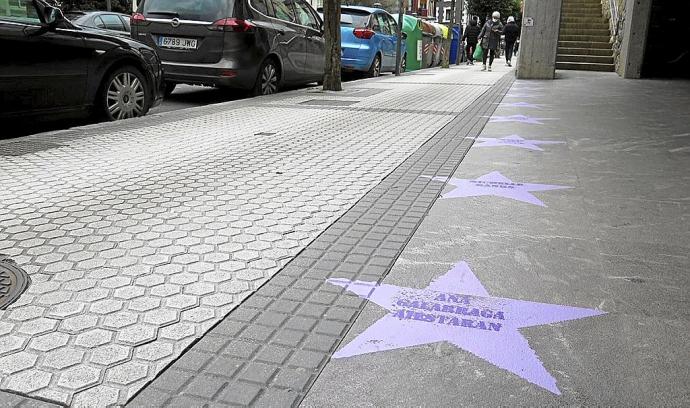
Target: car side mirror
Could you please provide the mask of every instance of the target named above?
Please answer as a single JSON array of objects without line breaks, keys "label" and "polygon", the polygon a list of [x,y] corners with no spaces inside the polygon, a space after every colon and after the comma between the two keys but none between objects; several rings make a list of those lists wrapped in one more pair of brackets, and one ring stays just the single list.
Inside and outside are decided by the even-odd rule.
[{"label": "car side mirror", "polygon": [[43,10],[44,18],[44,23],[50,28],[55,28],[59,24],[64,21],[64,16],[59,8],[47,5]]}]

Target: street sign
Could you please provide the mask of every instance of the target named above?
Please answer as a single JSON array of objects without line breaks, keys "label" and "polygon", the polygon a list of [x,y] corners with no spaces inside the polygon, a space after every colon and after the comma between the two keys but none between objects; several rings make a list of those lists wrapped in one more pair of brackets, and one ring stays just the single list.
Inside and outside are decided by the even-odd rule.
[{"label": "street sign", "polygon": [[523,22],[524,20],[524,24],[523,25],[527,27],[531,27],[534,26],[534,19],[531,17],[524,17]]}]

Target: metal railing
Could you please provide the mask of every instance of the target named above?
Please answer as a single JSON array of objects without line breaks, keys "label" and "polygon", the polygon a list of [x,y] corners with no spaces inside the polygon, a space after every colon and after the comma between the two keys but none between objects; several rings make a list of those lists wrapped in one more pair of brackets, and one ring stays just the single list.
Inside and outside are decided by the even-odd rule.
[{"label": "metal railing", "polygon": [[616,36],[618,35],[619,27],[619,15],[618,4],[616,0],[609,0],[609,6],[611,17],[611,24],[613,28],[613,35]]}]

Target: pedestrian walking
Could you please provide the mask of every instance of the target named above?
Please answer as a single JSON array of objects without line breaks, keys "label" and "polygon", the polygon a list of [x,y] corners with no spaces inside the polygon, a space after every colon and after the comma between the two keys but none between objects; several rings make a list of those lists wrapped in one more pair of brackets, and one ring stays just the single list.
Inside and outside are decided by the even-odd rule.
[{"label": "pedestrian walking", "polygon": [[468,58],[467,65],[474,65],[474,61],[473,56],[476,46],[478,42],[478,37],[480,30],[478,26],[476,18],[471,18],[466,28],[462,38],[462,41],[466,43],[465,51]]},{"label": "pedestrian walking", "polygon": [[516,41],[519,39],[520,29],[517,25],[513,16],[507,18],[507,23],[503,30],[503,34],[505,37],[505,50],[506,66],[511,67],[511,62]]},{"label": "pedestrian walking", "polygon": [[501,34],[503,30],[503,25],[500,21],[500,13],[496,10],[492,15],[491,19],[486,21],[478,37],[481,46],[484,52],[483,55],[483,64],[482,71],[487,71],[487,57],[489,61],[488,70],[490,71],[499,46]]}]

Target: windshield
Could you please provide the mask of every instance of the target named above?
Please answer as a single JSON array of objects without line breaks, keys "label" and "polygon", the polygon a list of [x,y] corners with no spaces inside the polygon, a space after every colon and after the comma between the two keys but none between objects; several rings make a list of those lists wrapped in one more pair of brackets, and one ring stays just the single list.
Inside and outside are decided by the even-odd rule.
[{"label": "windshield", "polygon": [[211,22],[231,16],[233,0],[145,0],[143,7],[143,13],[146,17],[159,18],[171,18],[176,17],[182,20],[207,21]]},{"label": "windshield", "polygon": [[367,27],[369,22],[370,14],[364,11],[346,9],[342,9],[341,14],[341,26],[355,27],[360,28]]}]

